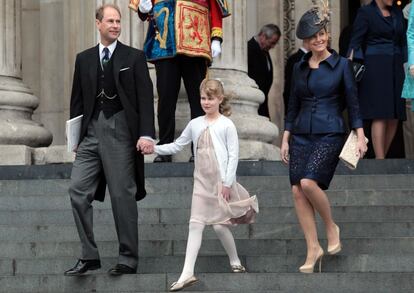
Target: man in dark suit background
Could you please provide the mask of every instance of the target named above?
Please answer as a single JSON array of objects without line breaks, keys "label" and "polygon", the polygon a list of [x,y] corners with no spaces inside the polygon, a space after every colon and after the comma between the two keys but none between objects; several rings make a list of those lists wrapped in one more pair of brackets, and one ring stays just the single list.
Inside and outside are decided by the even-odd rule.
[{"label": "man in dark suit background", "polygon": [[283,96],[284,102],[285,116],[287,113],[287,111],[290,93],[291,85],[291,81],[294,64],[301,60],[304,55],[309,51],[309,47],[306,40],[302,40],[302,45],[298,50],[298,51],[293,54],[288,58],[285,66],[284,75],[284,85]]},{"label": "man in dark suit background", "polygon": [[262,27],[259,33],[248,41],[248,76],[256,82],[259,88],[265,95],[265,100],[259,107],[258,114],[264,116],[269,117],[268,102],[268,94],[273,81],[273,70],[272,61],[269,52],[279,41],[281,34],[279,27],[273,24],[267,24]]},{"label": "man in dark suit background", "polygon": [[74,217],[82,245],[82,255],[74,267],[64,273],[67,275],[80,275],[88,271],[101,268],[100,258],[93,232],[93,200],[103,200],[107,182],[119,244],[118,264],[108,271],[110,275],[119,275],[129,273],[136,273],[138,257],[138,215],[136,201],[145,197],[144,178],[144,162],[142,153],[149,153],[153,150],[155,130],[154,125],[153,89],[146,62],[143,52],[125,45],[118,41],[121,30],[121,15],[118,7],[107,3],[96,10],[96,25],[100,35],[100,44],[78,54],[76,60],[70,108],[70,118],[83,114],[80,140],[73,165],[69,190]]}]

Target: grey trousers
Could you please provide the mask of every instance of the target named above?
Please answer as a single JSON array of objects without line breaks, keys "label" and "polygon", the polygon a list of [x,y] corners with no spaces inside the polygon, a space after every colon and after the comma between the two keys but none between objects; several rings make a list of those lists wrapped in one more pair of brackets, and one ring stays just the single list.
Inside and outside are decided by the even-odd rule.
[{"label": "grey trousers", "polygon": [[133,268],[137,268],[138,254],[138,214],[135,196],[137,188],[135,178],[135,161],[136,151],[135,144],[132,140],[127,124],[124,111],[120,111],[107,120],[101,111],[97,119],[92,119],[88,127],[87,136],[83,139],[78,148],[72,171],[69,192],[75,221],[82,245],[82,254],[81,259],[88,260],[100,258],[93,231],[93,208],[92,203],[99,181],[99,175],[102,170],[104,171],[110,196],[114,220],[119,243],[119,254],[118,263],[126,265]]}]

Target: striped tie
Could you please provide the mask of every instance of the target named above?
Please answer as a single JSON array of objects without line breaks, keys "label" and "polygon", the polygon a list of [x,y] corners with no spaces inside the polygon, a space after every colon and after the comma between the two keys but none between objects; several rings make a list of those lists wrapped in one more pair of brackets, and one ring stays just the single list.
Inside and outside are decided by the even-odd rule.
[{"label": "striped tie", "polygon": [[106,46],[103,50],[104,55],[102,59],[102,66],[105,71],[105,69],[106,67],[109,62],[109,50]]}]

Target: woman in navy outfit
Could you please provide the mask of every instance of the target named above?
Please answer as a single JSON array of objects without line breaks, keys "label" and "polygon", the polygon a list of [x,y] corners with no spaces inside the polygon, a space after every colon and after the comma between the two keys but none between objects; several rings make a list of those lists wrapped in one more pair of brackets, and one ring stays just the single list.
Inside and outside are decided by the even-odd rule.
[{"label": "woman in navy outfit", "polygon": [[326,49],[329,37],[326,27],[328,20],[327,13],[320,8],[313,8],[305,13],[300,20],[296,32],[297,37],[309,43],[310,51],[294,67],[292,78],[292,85],[281,148],[281,156],[284,163],[289,164],[289,172],[296,212],[301,227],[304,233],[307,245],[307,256],[304,265],[299,268],[300,272],[307,273],[313,273],[314,265],[319,261],[319,266],[324,252],[319,243],[315,221],[315,210],[319,213],[325,224],[328,246],[327,250],[328,254],[336,254],[341,250],[340,231],[332,218],[330,204],[325,191],[328,188],[338,162],[338,157],[344,144],[346,128],[342,115],[343,108],[347,105],[349,115],[350,127],[356,130],[358,136],[357,155],[363,157],[367,149],[359,111],[356,85],[350,61],[338,55],[335,51]]},{"label": "woman in navy outfit", "polygon": [[359,96],[361,115],[364,120],[372,120],[371,133],[374,152],[377,159],[384,159],[388,151],[396,132],[399,120],[406,120],[405,105],[405,100],[401,98],[402,88],[405,76],[403,67],[406,57],[406,38],[402,12],[399,8],[393,5],[394,0],[373,0],[369,5],[363,6],[359,9],[353,27],[353,31],[349,49],[350,58],[356,60],[363,60],[366,70],[359,85]]}]

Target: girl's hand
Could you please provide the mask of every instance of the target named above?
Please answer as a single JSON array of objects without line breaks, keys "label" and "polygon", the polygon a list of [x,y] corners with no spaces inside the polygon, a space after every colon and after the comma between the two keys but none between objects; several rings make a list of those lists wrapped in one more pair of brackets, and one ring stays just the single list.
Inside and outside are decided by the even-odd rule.
[{"label": "girl's hand", "polygon": [[367,144],[364,137],[360,138],[358,138],[357,145],[357,156],[362,159],[367,151]]},{"label": "girl's hand", "polygon": [[414,65],[411,65],[409,68],[409,72],[412,77],[414,77]]},{"label": "girl's hand", "polygon": [[289,162],[289,143],[286,141],[282,141],[281,147],[280,149],[280,153],[281,159],[283,163],[288,164]]},{"label": "girl's hand", "polygon": [[222,189],[222,190],[221,194],[224,199],[228,202],[230,199],[230,187],[223,186]]}]

